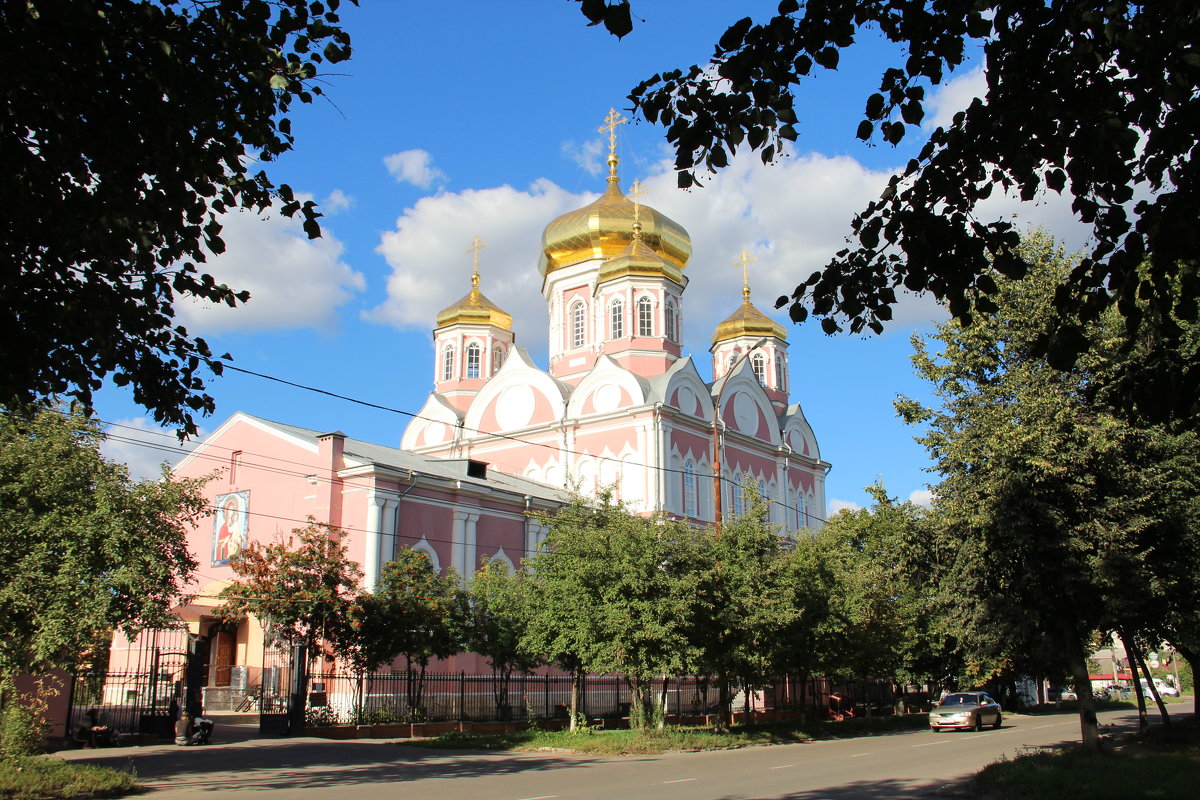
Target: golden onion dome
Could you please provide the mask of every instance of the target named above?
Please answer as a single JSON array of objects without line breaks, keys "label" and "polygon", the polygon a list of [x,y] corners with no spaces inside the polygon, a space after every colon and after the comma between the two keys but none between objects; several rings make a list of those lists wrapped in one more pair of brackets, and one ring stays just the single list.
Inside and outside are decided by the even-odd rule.
[{"label": "golden onion dome", "polygon": [[686,230],[676,222],[650,207],[633,203],[621,190],[616,170],[617,160],[615,154],[609,153],[610,172],[605,191],[598,199],[584,207],[556,218],[547,225],[543,233],[539,269],[543,277],[560,268],[595,258],[611,258],[620,254],[633,243],[633,222],[640,221],[642,228],[641,238],[648,249],[680,271],[686,266],[691,254],[691,240]]},{"label": "golden onion dome", "polygon": [[479,276],[477,271],[472,276],[472,289],[467,295],[438,313],[436,319],[436,327],[440,328],[455,324],[491,325],[506,330],[512,330],[512,317],[498,307],[478,290]]},{"label": "golden onion dome", "polygon": [[683,275],[680,267],[661,256],[645,243],[641,235],[641,223],[634,223],[633,239],[625,249],[602,264],[597,275],[597,285],[625,276],[664,276],[679,285],[683,285]]},{"label": "golden onion dome", "polygon": [[743,302],[739,309],[717,326],[712,338],[713,345],[736,338],[768,336],[786,340],[786,330],[780,323],[770,318],[751,304],[749,286],[743,286]]}]

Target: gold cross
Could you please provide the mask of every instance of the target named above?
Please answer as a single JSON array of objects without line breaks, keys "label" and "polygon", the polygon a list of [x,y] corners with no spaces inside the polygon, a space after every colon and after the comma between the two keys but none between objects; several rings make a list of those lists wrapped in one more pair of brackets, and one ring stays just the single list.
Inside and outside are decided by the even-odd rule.
[{"label": "gold cross", "polygon": [[475,235],[471,247],[465,252],[473,254],[473,264],[472,285],[477,288],[479,281],[479,268],[478,259],[480,250],[484,249],[488,246],[482,241],[478,235]]},{"label": "gold cross", "polygon": [[732,265],[736,267],[741,267],[743,274],[743,295],[745,300],[749,301],[748,264],[758,261],[756,257],[751,256],[744,247],[741,251],[739,259]]},{"label": "gold cross", "polygon": [[638,179],[635,179],[627,196],[634,202],[634,224],[640,226],[640,205],[638,201],[639,197],[649,193],[649,189],[645,188]]},{"label": "gold cross", "polygon": [[628,119],[621,116],[614,108],[610,108],[609,112],[605,119],[606,124],[598,128],[598,132],[608,132],[609,136],[610,156],[615,154],[616,144],[616,130],[617,126],[628,122]]}]

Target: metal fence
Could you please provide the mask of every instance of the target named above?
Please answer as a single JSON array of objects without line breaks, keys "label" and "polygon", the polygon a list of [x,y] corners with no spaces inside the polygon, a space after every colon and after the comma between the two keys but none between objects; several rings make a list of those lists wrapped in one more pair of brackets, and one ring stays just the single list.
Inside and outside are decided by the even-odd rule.
[{"label": "metal fence", "polygon": [[[307,724],[381,724],[416,721],[526,721],[567,718],[570,701],[571,677],[567,675],[514,674],[506,687],[493,675],[426,673],[417,702],[410,704],[406,672],[379,672],[370,674],[314,673],[309,678]],[[815,711],[830,707],[830,695],[838,694],[840,705],[881,710],[894,702],[890,684],[836,685],[825,677],[813,677],[803,681],[787,676],[762,689],[736,692],[732,703],[734,712]],[[718,704],[718,688],[712,679],[687,676],[655,679],[651,690],[655,703],[668,717],[696,717],[716,712]],[[590,718],[621,718],[630,715],[631,690],[622,676],[588,676],[583,681],[579,712]]]}]

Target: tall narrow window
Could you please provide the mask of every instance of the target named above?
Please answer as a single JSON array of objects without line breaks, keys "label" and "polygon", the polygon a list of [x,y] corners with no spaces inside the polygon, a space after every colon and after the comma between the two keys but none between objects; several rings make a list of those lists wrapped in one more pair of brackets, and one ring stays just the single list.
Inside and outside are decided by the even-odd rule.
[{"label": "tall narrow window", "polygon": [[638,336],[647,337],[653,336],[653,312],[651,300],[647,297],[643,297],[638,300],[637,306],[638,310]]},{"label": "tall narrow window", "polygon": [[765,386],[765,357],[760,353],[755,353],[751,358],[752,368],[755,376],[761,386]]},{"label": "tall narrow window", "polygon": [[785,384],[785,371],[783,359],[781,353],[775,352],[775,366],[776,388],[781,391],[787,391]]},{"label": "tall narrow window", "polygon": [[679,340],[677,329],[677,310],[673,301],[667,300],[665,307],[665,330],[664,335],[668,341],[675,342]]},{"label": "tall narrow window", "polygon": [[697,487],[696,476],[693,465],[691,461],[687,461],[684,466],[683,471],[684,505],[684,512],[687,517],[695,517],[697,513]]},{"label": "tall narrow window", "polygon": [[466,378],[479,378],[481,374],[481,349],[477,344],[471,343],[466,350]]},{"label": "tall narrow window", "polygon": [[742,479],[740,475],[735,475],[732,493],[732,513],[736,516],[741,516],[744,512],[744,493],[742,483]]},{"label": "tall narrow window", "polygon": [[797,529],[808,528],[808,522],[807,503],[805,499],[798,495],[796,501]]},{"label": "tall narrow window", "polygon": [[585,322],[584,307],[583,303],[579,302],[571,306],[572,344],[572,348],[580,348],[584,346],[585,338]]},{"label": "tall narrow window", "polygon": [[619,339],[623,337],[623,302],[619,299],[615,299],[610,306],[610,339]]},{"label": "tall narrow window", "polygon": [[494,375],[498,372],[503,364],[505,355],[503,347],[497,346],[493,349],[492,356],[491,374]]},{"label": "tall narrow window", "polygon": [[444,349],[443,353],[442,368],[442,381],[448,381],[454,379],[454,366],[455,356],[453,346],[447,345]]}]

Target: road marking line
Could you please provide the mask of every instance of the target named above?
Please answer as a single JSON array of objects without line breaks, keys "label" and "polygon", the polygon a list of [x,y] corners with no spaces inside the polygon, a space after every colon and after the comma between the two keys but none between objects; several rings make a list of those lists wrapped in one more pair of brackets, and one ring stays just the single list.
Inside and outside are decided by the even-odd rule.
[{"label": "road marking line", "polygon": [[771,770],[775,770],[789,768],[793,767],[796,765],[788,764],[790,765],[785,765],[775,766],[770,768]]},{"label": "road marking line", "polygon": [[1060,723],[1056,723],[1052,724],[1049,724],[1036,727],[1034,730],[1039,730],[1053,727],[1057,727]]},{"label": "road marking line", "polygon": [[865,753],[860,753],[851,755],[850,757],[854,758],[855,757],[860,757],[870,755],[870,753],[864,752]]},{"label": "road marking line", "polygon": [[694,778],[690,778],[688,779],[679,779],[667,781],[664,781],[663,784],[672,784],[676,783],[689,782],[698,780]]},{"label": "road marking line", "polygon": [[546,795],[544,796],[540,796],[525,798],[520,798],[517,800],[551,800],[560,796],[555,795]]},{"label": "road marking line", "polygon": [[941,745],[950,743],[950,740],[945,740],[916,745],[913,745],[914,748]]}]

